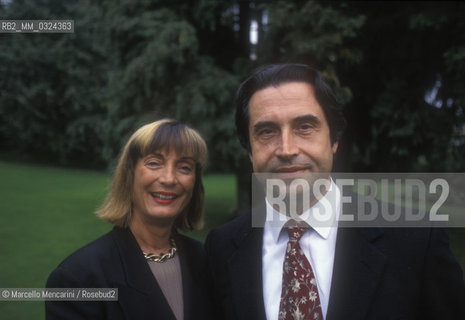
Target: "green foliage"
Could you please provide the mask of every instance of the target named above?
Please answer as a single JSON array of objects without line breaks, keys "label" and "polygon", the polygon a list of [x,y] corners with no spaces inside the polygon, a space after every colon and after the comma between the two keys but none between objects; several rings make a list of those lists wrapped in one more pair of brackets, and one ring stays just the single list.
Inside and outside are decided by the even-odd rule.
[{"label": "green foliage", "polygon": [[[140,125],[164,117],[177,118],[199,129],[208,142],[210,154],[210,171],[244,171],[246,158],[235,138],[233,96],[238,84],[257,65],[286,61],[304,62],[320,68],[346,107],[349,127],[340,147],[339,159],[345,164],[342,169],[379,171],[440,170],[456,171],[465,169],[465,97],[463,89],[465,70],[465,5],[459,2],[438,3],[362,2],[286,1],[168,1],[164,0],[76,1],[43,0],[31,2],[17,0],[0,7],[1,19],[75,19],[75,34],[0,34],[0,150],[27,155],[31,160],[70,166],[104,167],[113,162],[129,134]],[[248,30],[252,18],[259,23],[259,41],[256,48],[250,44]],[[251,49],[256,55],[256,61],[249,58]]]},{"label": "green foliage", "polygon": [[269,26],[270,30],[267,35],[273,41],[269,44],[290,52],[286,56],[292,59],[299,59],[307,57],[309,60],[317,62],[319,65],[330,64],[338,58],[349,58],[349,55],[340,55],[341,51],[346,50],[342,46],[347,38],[352,38],[356,36],[358,31],[363,24],[365,19],[364,15],[350,16],[345,14],[338,5],[329,5],[313,1],[300,2],[294,1],[277,1],[266,5],[269,15],[270,22]]},{"label": "green foliage", "polygon": [[103,110],[100,106],[102,83],[100,63],[103,59],[102,51],[93,36],[91,27],[96,14],[89,2],[86,11],[82,11],[76,4],[59,1],[42,1],[38,3],[12,1],[2,18],[17,19],[61,18],[75,16],[77,33],[71,34],[2,34],[0,45],[1,74],[0,83],[0,113],[2,120],[0,124],[0,131],[8,148],[54,163],[79,165],[84,155],[90,153],[95,156],[86,159],[86,166],[101,165],[102,161],[94,155],[101,147],[101,142],[96,133],[96,129],[103,115]]},{"label": "green foliage", "polygon": [[[348,9],[364,13],[367,18],[359,37],[352,43],[364,52],[363,64],[355,77],[351,68],[344,68],[341,77],[346,83],[350,83],[354,97],[348,106],[349,130],[353,145],[352,170],[389,171],[460,171],[464,169],[464,153],[463,128],[465,121],[463,114],[463,90],[458,88],[464,80],[464,73],[458,74],[452,64],[459,65],[465,61],[453,54],[463,43],[465,31],[463,20],[464,5],[457,3],[427,3],[421,6],[411,3],[385,3],[381,4],[353,3]],[[456,56],[458,61],[451,62]]]},{"label": "green foliage", "polygon": [[[216,149],[222,149],[219,143],[211,144],[213,137],[224,129],[229,130],[233,129],[222,125],[232,111],[230,107],[233,93],[238,81],[230,72],[217,65],[213,58],[200,53],[199,34],[203,31],[208,33],[216,29],[217,23],[212,15],[216,8],[212,3],[201,1],[194,8],[186,3],[181,6],[170,5],[166,2],[162,6],[154,6],[152,2],[141,3],[136,7],[114,6],[112,2],[104,3],[104,8],[108,8],[103,19],[109,22],[103,28],[109,36],[110,59],[113,63],[108,79],[108,92],[105,106],[108,116],[104,122],[102,133],[104,142],[103,157],[108,161],[114,159],[125,137],[132,131],[143,123],[162,117],[172,117],[190,124],[199,129],[211,146],[210,153],[216,155]],[[231,168],[231,163],[227,162],[222,168]]]},{"label": "green foliage", "polygon": [[257,64],[280,61],[298,61],[317,66],[335,89],[341,101],[346,104],[346,112],[349,122],[349,126],[338,158],[343,162],[342,170],[399,171],[417,171],[464,170],[465,128],[463,82],[465,55],[464,44],[465,25],[463,17],[464,7],[462,3],[425,3],[420,6],[416,3],[362,2],[275,1],[264,3],[259,9],[267,13],[269,22],[264,28],[259,45]]},{"label": "green foliage", "polygon": [[325,3],[314,1],[276,1],[264,4],[262,9],[267,11],[270,21],[266,28],[263,40],[260,44],[259,55],[261,61],[296,61],[306,63],[317,67],[323,71],[325,77],[333,85],[342,103],[351,100],[351,90],[345,85],[341,84],[337,74],[337,63],[359,63],[362,58],[362,52],[355,47],[350,45],[349,40],[357,36],[359,30],[363,25],[366,18],[363,14],[347,14],[344,9],[346,4]]},{"label": "green foliage", "polygon": [[225,148],[219,143],[211,143],[215,135],[232,136],[233,128],[230,124],[232,98],[239,79],[208,55],[200,52],[199,34],[202,41],[222,27],[216,13],[223,7],[210,1],[201,1],[196,3],[161,1],[141,1],[136,5],[131,1],[122,1],[116,6],[114,1],[63,3],[55,5],[53,0],[33,4],[16,1],[6,8],[5,18],[30,18],[30,12],[42,17],[72,17],[75,21],[75,34],[44,34],[2,35],[6,41],[0,44],[2,64],[0,100],[0,133],[6,142],[2,148],[29,155],[34,159],[40,158],[48,162],[75,166],[98,167],[113,162],[129,134],[142,124],[164,117],[172,117],[191,124],[200,130],[211,145],[211,168],[227,170],[232,167],[230,160],[215,159],[216,149],[226,156],[235,153],[233,148],[225,153]]}]

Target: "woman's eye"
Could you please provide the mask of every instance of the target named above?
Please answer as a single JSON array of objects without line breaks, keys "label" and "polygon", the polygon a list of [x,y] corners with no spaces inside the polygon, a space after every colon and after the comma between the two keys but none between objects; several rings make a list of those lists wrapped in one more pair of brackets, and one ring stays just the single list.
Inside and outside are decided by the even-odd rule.
[{"label": "woman's eye", "polygon": [[146,164],[147,167],[152,168],[159,166],[159,162],[155,161],[148,161]]},{"label": "woman's eye", "polygon": [[180,165],[180,170],[184,172],[185,173],[191,173],[193,171],[193,167],[188,165],[182,165],[181,167]]}]

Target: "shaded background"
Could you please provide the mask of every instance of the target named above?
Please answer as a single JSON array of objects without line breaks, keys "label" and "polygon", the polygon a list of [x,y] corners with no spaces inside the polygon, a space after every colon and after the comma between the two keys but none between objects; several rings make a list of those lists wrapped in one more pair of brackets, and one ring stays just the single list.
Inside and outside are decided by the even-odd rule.
[{"label": "shaded background", "polygon": [[235,137],[233,122],[233,96],[238,84],[255,67],[265,63],[290,61],[310,64],[321,69],[344,103],[349,124],[338,155],[337,168],[342,171],[436,171],[463,171],[465,166],[464,88],[465,66],[465,4],[458,2],[391,2],[241,1],[64,1],[60,0],[16,1],[3,0],[0,10],[1,19],[74,19],[76,31],[72,34],[0,34],[0,148],[3,158],[63,166],[99,169],[111,168],[129,134],[142,124],[164,116],[173,117],[191,124],[204,135],[210,148],[210,172],[233,172],[242,186],[241,172],[248,173],[247,160]]},{"label": "shaded background", "polygon": [[[76,241],[71,241],[60,253],[44,251],[43,255],[50,254],[35,282],[8,282],[9,286],[41,287],[51,269],[68,254],[109,227],[90,228],[96,223],[92,211],[104,195],[107,178],[128,135],[141,125],[163,117],[172,117],[188,123],[200,131],[208,143],[210,155],[207,177],[212,176],[205,232],[241,211],[249,202],[249,163],[235,136],[233,98],[238,85],[253,68],[262,64],[291,61],[311,64],[321,70],[344,104],[349,125],[340,145],[336,161],[337,170],[347,172],[463,172],[465,168],[465,4],[460,2],[382,2],[282,1],[129,1],[1,0],[0,19],[73,19],[76,31],[71,34],[0,34],[0,158],[3,162],[0,190],[3,194],[0,235],[11,242],[4,242],[0,256],[24,259],[24,255],[16,252],[30,249],[31,242],[17,248],[18,240],[10,240],[22,227],[12,224],[12,219],[22,215],[15,210],[44,185],[43,194],[36,195],[25,212],[42,208],[42,203],[58,205],[57,215],[76,210],[75,217],[87,214],[85,223],[74,230],[71,217],[55,224],[56,216],[47,216],[56,207],[48,208],[46,213],[35,212],[41,219],[34,225],[49,224],[48,239],[78,233]],[[4,278],[15,279],[29,272],[10,263],[11,274],[6,272]],[[73,204],[80,190],[93,190],[91,199],[85,197]],[[75,184],[77,177],[99,175],[97,179]],[[57,191],[71,189],[78,188],[63,198],[57,197]],[[452,235],[456,244],[462,233],[455,230]],[[61,189],[46,188],[57,184],[64,176]],[[12,201],[12,194],[21,196],[17,203]],[[5,270],[7,262],[0,262],[0,270]],[[13,308],[0,302],[0,308]],[[460,242],[454,250],[463,250]],[[58,206],[66,200],[67,206]]]},{"label": "shaded background", "polygon": [[340,166],[345,171],[460,171],[465,168],[464,151],[465,4],[458,2],[350,2],[346,3],[303,1],[138,1],[83,1],[41,0],[32,2],[16,0],[0,6],[1,19],[74,19],[76,31],[72,34],[0,34],[0,134],[2,155],[65,166],[104,169],[114,160],[127,135],[141,124],[163,116],[173,117],[189,123],[200,130],[210,144],[210,171],[233,172],[239,168],[241,152],[234,134],[232,100],[237,85],[253,67],[266,63],[289,61],[307,63],[320,68],[346,104],[346,113],[350,124],[344,140]]}]

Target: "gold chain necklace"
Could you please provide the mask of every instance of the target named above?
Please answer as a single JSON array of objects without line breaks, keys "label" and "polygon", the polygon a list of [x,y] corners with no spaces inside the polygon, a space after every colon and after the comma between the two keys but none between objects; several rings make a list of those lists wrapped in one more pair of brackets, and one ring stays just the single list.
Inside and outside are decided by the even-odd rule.
[{"label": "gold chain necklace", "polygon": [[168,253],[162,253],[158,255],[152,254],[154,253],[149,253],[143,252],[144,258],[147,260],[160,263],[165,261],[174,257],[177,250],[177,248],[174,239],[170,239],[170,243],[171,247]]}]

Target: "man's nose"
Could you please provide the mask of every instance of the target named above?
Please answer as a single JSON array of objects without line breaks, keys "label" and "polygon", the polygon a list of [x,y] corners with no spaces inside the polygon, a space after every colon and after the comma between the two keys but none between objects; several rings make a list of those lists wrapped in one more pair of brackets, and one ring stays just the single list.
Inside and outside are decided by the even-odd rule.
[{"label": "man's nose", "polygon": [[281,141],[276,153],[278,157],[286,158],[290,158],[296,156],[298,153],[298,148],[295,142],[295,138],[291,130],[283,130],[281,136]]}]

